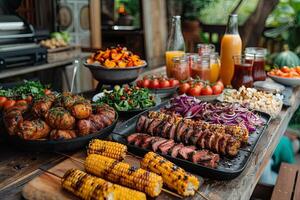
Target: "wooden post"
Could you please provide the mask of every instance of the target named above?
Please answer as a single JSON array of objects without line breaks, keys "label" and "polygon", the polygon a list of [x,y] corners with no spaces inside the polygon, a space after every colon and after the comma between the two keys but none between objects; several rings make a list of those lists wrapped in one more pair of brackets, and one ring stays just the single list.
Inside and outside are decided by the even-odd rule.
[{"label": "wooden post", "polygon": [[[90,40],[91,44],[91,48],[96,49],[100,49],[102,45],[101,42],[102,37],[101,32],[101,0],[90,0],[90,32],[91,38]],[[93,87],[95,88],[98,83],[99,82],[93,79],[92,82]]]},{"label": "wooden post", "polygon": [[143,16],[143,23],[145,35],[145,40],[146,56],[149,67],[155,67],[160,66],[165,63],[165,54],[167,35],[167,22],[166,17],[167,19],[166,8],[166,2],[163,0],[142,0]]}]

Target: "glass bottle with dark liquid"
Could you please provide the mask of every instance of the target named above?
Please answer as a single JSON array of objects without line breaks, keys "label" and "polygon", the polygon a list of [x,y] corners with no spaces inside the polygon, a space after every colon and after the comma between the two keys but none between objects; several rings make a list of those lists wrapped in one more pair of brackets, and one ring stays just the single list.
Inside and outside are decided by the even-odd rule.
[{"label": "glass bottle with dark liquid", "polygon": [[244,55],[240,56],[235,56],[233,57],[234,63],[234,74],[231,84],[234,87],[232,88],[238,89],[242,86],[249,87],[253,87],[253,79],[252,75],[253,67],[253,60],[246,60],[246,56]]},{"label": "glass bottle with dark liquid", "polygon": [[251,63],[251,60],[253,60],[253,68],[252,72],[253,80],[256,81],[264,81],[266,78],[266,73],[264,69],[265,63],[265,57],[267,53],[267,51],[265,48],[255,47],[247,47],[245,50],[245,54],[247,58],[247,61]]}]

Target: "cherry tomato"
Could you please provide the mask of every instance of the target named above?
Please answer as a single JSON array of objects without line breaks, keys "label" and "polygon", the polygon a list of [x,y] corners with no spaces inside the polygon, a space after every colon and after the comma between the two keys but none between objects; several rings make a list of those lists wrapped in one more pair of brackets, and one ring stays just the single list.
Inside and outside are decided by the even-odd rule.
[{"label": "cherry tomato", "polygon": [[170,87],[174,87],[179,85],[179,81],[176,79],[171,79],[169,80],[170,86]]},{"label": "cherry tomato", "polygon": [[201,87],[197,85],[195,85],[195,86],[191,88],[188,90],[188,94],[191,96],[200,96],[201,92]]},{"label": "cherry tomato", "polygon": [[143,87],[143,82],[145,81],[141,80],[138,80],[137,83],[138,88],[139,87]]},{"label": "cherry tomato", "polygon": [[291,70],[289,67],[285,66],[281,68],[281,71],[285,73],[289,73]]},{"label": "cherry tomato", "polygon": [[4,109],[7,109],[14,106],[16,103],[16,101],[14,100],[7,100],[3,105]]},{"label": "cherry tomato", "polygon": [[217,84],[215,84],[212,88],[214,96],[215,95],[217,95],[222,93],[222,90],[221,85]]},{"label": "cherry tomato", "polygon": [[33,98],[31,97],[33,96],[28,96],[26,99],[27,103],[31,104],[29,103],[31,103]]},{"label": "cherry tomato", "polygon": [[159,87],[161,88],[165,88],[170,87],[170,82],[167,80],[161,80],[159,83]]},{"label": "cherry tomato", "polygon": [[47,96],[48,95],[52,93],[51,90],[47,89],[45,89],[44,92]]},{"label": "cherry tomato", "polygon": [[180,94],[182,94],[187,93],[190,88],[190,84],[186,83],[182,83],[184,84],[180,84],[179,89]]},{"label": "cherry tomato", "polygon": [[221,90],[225,89],[224,88],[224,85],[222,81],[220,80],[215,83],[220,86],[221,86]]},{"label": "cherry tomato", "polygon": [[0,107],[4,106],[3,105],[7,100],[7,98],[5,97],[0,97]]},{"label": "cherry tomato", "polygon": [[149,88],[154,89],[160,88],[159,87],[160,85],[158,79],[154,79],[150,81],[150,83]]},{"label": "cherry tomato", "polygon": [[143,88],[149,88],[150,84],[150,80],[148,79],[144,79],[142,85]]},{"label": "cherry tomato", "polygon": [[213,92],[212,88],[208,85],[206,86],[203,88],[202,87],[201,94],[202,95],[212,95],[213,93]]}]

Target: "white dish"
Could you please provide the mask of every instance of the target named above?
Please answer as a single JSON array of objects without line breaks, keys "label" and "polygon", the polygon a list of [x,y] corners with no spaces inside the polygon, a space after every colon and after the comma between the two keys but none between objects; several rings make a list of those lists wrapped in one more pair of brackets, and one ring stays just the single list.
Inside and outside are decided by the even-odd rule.
[{"label": "white dish", "polygon": [[300,78],[285,78],[272,75],[268,74],[268,76],[272,79],[277,82],[285,85],[294,87],[300,85]]}]

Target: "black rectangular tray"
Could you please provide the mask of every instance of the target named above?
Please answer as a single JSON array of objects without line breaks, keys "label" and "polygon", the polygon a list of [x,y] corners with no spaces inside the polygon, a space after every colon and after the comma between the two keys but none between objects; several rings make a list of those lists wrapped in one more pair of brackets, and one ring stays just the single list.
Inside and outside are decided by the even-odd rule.
[{"label": "black rectangular tray", "polygon": [[[253,151],[254,151],[261,137],[264,133],[271,119],[270,115],[258,111],[254,111],[265,120],[265,125],[257,128],[256,132],[250,134],[248,142],[249,144],[241,148],[236,156],[232,158],[221,156],[219,164],[217,168],[212,168],[193,163],[189,161],[182,159],[178,158],[174,158],[168,155],[159,154],[163,156],[174,163],[192,173],[194,173],[204,177],[210,178],[218,180],[228,180],[236,178],[245,168]],[[153,108],[143,112],[135,116],[121,124],[116,127],[113,132],[111,136],[113,140],[127,145],[129,152],[139,156],[142,156],[149,152],[150,150],[137,147],[133,145],[127,144],[126,137],[131,134],[135,133],[135,129],[136,123],[140,115],[146,115],[148,111],[157,111],[165,106],[170,103],[167,101]]]}]

